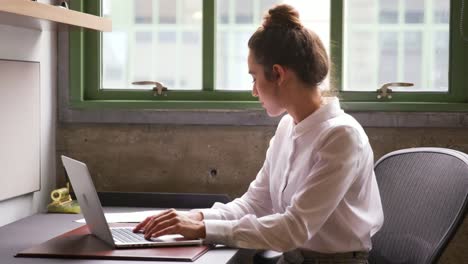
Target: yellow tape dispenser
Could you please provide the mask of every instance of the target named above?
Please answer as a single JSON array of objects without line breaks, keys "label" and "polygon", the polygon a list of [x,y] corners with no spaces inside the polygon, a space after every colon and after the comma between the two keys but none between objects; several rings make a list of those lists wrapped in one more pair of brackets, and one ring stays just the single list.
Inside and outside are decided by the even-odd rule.
[{"label": "yellow tape dispenser", "polygon": [[69,193],[69,183],[67,183],[67,187],[62,188],[54,190],[51,193],[51,197],[52,201],[47,207],[47,211],[50,213],[68,213],[79,214],[81,211],[79,205],[77,201],[72,200],[71,196]]}]

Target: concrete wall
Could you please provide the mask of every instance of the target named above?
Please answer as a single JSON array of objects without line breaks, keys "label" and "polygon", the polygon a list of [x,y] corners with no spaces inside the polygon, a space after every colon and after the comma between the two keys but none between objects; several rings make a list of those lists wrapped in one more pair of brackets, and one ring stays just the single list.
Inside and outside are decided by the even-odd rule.
[{"label": "concrete wall", "polygon": [[[64,154],[85,161],[89,165],[97,190],[105,191],[186,192],[217,193],[228,193],[233,199],[243,194],[262,165],[270,137],[273,135],[275,128],[271,126],[197,126],[151,125],[82,124],[61,123],[58,130],[57,143],[57,155]],[[374,150],[376,160],[384,154],[397,149],[426,146],[452,148],[468,153],[468,128],[365,128]],[[441,263],[468,263],[468,253],[465,249],[468,242],[468,220],[464,224],[442,259]],[[64,182],[63,169],[58,167],[58,179],[61,186]],[[210,172],[216,169],[216,175]]]},{"label": "concrete wall", "polygon": [[[12,198],[4,201],[0,201],[0,226],[44,210],[49,199],[50,192],[55,185],[55,151],[56,107],[56,72],[57,38],[56,30],[52,27],[43,31],[36,29],[8,25],[0,23],[0,59],[32,61],[39,61],[40,65],[41,123],[41,135],[40,144],[41,152],[40,165],[41,169],[36,173],[41,175],[41,190],[37,192]],[[23,19],[20,15],[17,22],[23,23]],[[16,21],[11,21],[10,16],[8,22],[16,23]],[[1,115],[10,113],[0,113]],[[2,12],[0,16],[4,16]]]},{"label": "concrete wall", "polygon": [[[87,162],[94,177],[96,188],[102,191],[148,191],[226,193],[235,198],[245,192],[249,182],[254,179],[263,162],[269,140],[274,133],[275,128],[270,126],[192,126],[158,125],[79,124],[61,123],[58,130],[57,141],[57,154],[63,153]],[[468,128],[454,128],[450,129],[432,128],[366,128],[377,159],[390,151],[409,147],[428,146],[446,147],[468,152]],[[63,184],[63,169],[58,169],[58,181]],[[210,173],[213,169],[218,170],[215,176]]]}]

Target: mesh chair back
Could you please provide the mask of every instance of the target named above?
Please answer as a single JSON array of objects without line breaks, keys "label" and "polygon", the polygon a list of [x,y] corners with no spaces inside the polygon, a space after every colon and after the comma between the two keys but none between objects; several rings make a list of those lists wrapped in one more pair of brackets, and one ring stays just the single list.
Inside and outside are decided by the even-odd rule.
[{"label": "mesh chair back", "polygon": [[375,171],[381,195],[385,219],[382,229],[372,238],[373,246],[369,259],[370,263],[384,264],[389,263],[406,263],[410,264],[427,263],[435,263],[464,218],[467,206],[468,190],[468,155],[454,150],[437,148],[415,148],[392,152],[383,157],[376,163]]}]

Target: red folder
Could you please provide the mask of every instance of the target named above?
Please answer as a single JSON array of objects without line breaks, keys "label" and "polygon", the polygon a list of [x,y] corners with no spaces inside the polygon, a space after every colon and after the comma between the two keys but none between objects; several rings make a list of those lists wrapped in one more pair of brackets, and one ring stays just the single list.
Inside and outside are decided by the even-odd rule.
[{"label": "red folder", "polygon": [[188,246],[178,246],[147,248],[116,249],[107,244],[90,233],[86,225],[80,227],[56,237],[41,244],[25,250],[18,253],[15,257],[29,257],[52,258],[101,259],[138,260],[162,260],[185,261],[194,261],[208,251],[210,247],[206,245]]}]

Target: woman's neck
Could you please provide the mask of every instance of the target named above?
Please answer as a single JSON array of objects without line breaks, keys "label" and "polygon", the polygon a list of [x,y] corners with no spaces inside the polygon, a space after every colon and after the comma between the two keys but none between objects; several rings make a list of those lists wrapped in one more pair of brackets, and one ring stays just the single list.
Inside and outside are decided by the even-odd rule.
[{"label": "woman's neck", "polygon": [[297,90],[289,94],[291,95],[288,105],[286,107],[288,114],[292,116],[296,125],[320,108],[322,104],[322,98],[320,90],[318,87],[296,87]]}]

